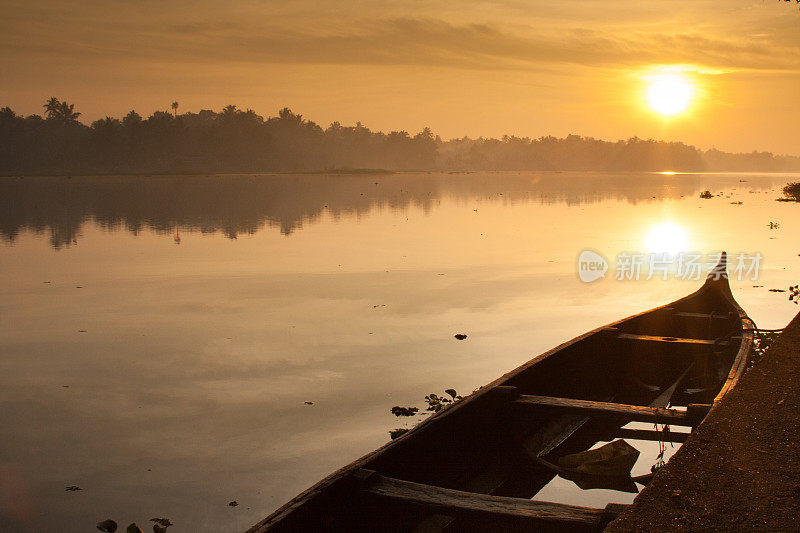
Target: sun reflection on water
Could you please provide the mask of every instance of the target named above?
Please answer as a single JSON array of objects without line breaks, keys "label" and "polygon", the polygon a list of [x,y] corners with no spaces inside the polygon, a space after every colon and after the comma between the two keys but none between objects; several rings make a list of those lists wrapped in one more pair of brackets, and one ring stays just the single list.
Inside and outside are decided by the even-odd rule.
[{"label": "sun reflection on water", "polygon": [[674,254],[687,251],[689,242],[686,230],[672,222],[668,221],[658,224],[650,229],[645,240],[646,251],[656,253],[665,253]]}]

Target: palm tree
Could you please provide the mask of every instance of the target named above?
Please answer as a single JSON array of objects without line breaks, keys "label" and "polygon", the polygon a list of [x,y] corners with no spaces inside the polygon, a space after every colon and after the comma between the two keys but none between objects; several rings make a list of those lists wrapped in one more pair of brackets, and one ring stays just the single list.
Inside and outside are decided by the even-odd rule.
[{"label": "palm tree", "polygon": [[179,105],[180,104],[176,101],[174,101],[173,103],[172,101],[171,107],[173,111],[173,113],[175,117],[177,116],[177,112]]},{"label": "palm tree", "polygon": [[63,101],[60,106],[59,113],[60,117],[59,118],[67,122],[77,121],[76,120],[82,113],[74,111],[74,104],[69,104],[65,101]]},{"label": "palm tree", "polygon": [[0,108],[0,121],[6,120],[6,121],[14,119],[16,117],[16,113],[9,107],[5,106],[7,107]]},{"label": "palm tree", "polygon": [[43,106],[45,110],[48,119],[55,119],[58,117],[59,111],[61,104],[59,100],[55,97],[51,97]]},{"label": "palm tree", "polygon": [[142,120],[141,116],[132,109],[122,120],[122,124],[127,127],[135,126],[141,124]]},{"label": "palm tree", "polygon": [[65,101],[61,102],[56,97],[51,97],[43,106],[46,111],[47,119],[65,122],[74,122],[82,113],[74,111],[74,104],[69,104]]},{"label": "palm tree", "polygon": [[302,115],[298,114],[294,114],[288,107],[285,107],[279,111],[279,116],[281,120],[297,124],[302,124],[303,120]]},{"label": "palm tree", "polygon": [[236,105],[229,104],[231,105],[228,105],[224,108],[223,109],[221,114],[225,117],[230,117],[234,116],[239,113],[238,112],[237,107]]}]

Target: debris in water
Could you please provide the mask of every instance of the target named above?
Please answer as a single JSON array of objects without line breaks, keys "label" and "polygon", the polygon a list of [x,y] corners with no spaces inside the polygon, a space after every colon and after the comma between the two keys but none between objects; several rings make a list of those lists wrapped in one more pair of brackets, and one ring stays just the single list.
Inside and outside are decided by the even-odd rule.
[{"label": "debris in water", "polygon": [[305,401],[304,404],[307,405],[313,405],[313,402],[309,401]]},{"label": "debris in water", "polygon": [[455,338],[458,340],[463,340],[467,338],[467,336],[468,335],[459,333],[460,334],[455,334],[454,337]]},{"label": "debris in water", "polygon": [[783,189],[783,194],[789,198],[779,199],[785,201],[795,201],[800,202],[800,182],[796,182],[787,184]]},{"label": "debris in water", "polygon": [[776,289],[772,288],[774,289],[769,289],[769,292],[775,292],[779,293],[788,292],[784,289]]},{"label": "debris in water", "polygon": [[143,533],[141,529],[134,523],[131,523],[127,528],[126,533]]},{"label": "debris in water", "polygon": [[405,417],[413,416],[420,410],[416,407],[409,407],[393,406],[390,412],[396,416],[407,416]]},{"label": "debris in water", "polygon": [[390,436],[392,440],[393,440],[408,432],[410,430],[407,428],[397,428],[389,431]]},{"label": "debris in water", "polygon": [[151,518],[150,521],[155,523],[153,527],[154,533],[162,533],[166,532],[167,528],[174,525],[169,518]]},{"label": "debris in water", "polygon": [[76,485],[70,485],[65,488],[65,491],[81,491],[84,490],[80,487]]},{"label": "debris in water", "polygon": [[106,533],[113,533],[117,530],[118,526],[114,520],[109,519],[97,523],[96,525],[97,529]]},{"label": "debris in water", "polygon": [[229,506],[234,507],[238,506],[240,504],[235,500],[228,502],[228,504]]},{"label": "debris in water", "polygon": [[386,307],[386,304],[377,304],[379,305],[374,305],[371,307],[375,308],[382,307]]},{"label": "debris in water", "polygon": [[713,198],[714,195],[708,190],[705,190],[700,193],[699,197],[703,199],[708,199]]},{"label": "debris in water", "polygon": [[456,393],[455,389],[447,389],[445,392],[451,396],[452,400],[442,396],[432,393],[426,396],[425,400],[428,405],[427,411],[437,412],[455,402],[462,399],[462,397]]},{"label": "debris in water", "polygon": [[85,333],[88,331],[86,330],[78,330],[78,332]]}]

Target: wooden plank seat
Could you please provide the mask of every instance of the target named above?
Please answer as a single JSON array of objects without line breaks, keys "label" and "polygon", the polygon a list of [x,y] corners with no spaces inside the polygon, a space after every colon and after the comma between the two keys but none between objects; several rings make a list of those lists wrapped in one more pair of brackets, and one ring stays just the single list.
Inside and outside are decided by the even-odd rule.
[{"label": "wooden plank seat", "polygon": [[514,403],[519,406],[532,407],[545,407],[584,412],[595,414],[619,415],[633,421],[649,422],[667,424],[687,426],[694,426],[700,421],[694,416],[690,416],[688,412],[660,407],[643,406],[586,400],[532,395],[521,395]]},{"label": "wooden plank seat", "polygon": [[529,519],[562,524],[602,527],[624,511],[627,506],[619,504],[610,504],[604,509],[592,508],[548,502],[542,502],[521,498],[504,497],[456,490],[397,479],[381,475],[374,471],[362,468],[353,473],[353,478],[362,484],[362,490],[372,495],[388,498],[400,502],[420,505],[435,508],[449,514],[458,514],[462,513],[522,519]]},{"label": "wooden plank seat", "polygon": [[679,344],[704,345],[714,346],[715,344],[720,345],[725,345],[729,343],[726,341],[717,341],[710,339],[685,338],[661,336],[636,334],[622,333],[616,336],[618,339],[638,341],[661,342]]},{"label": "wooden plank seat", "polygon": [[[672,314],[679,317],[688,318],[715,319],[728,321],[732,319],[732,318],[729,314],[715,313],[710,313],[684,312],[676,312]],[[737,316],[733,317],[734,318],[738,318],[738,314]]]},{"label": "wooden plank seat", "polygon": [[615,432],[614,437],[626,439],[676,443],[684,443],[691,435],[690,433],[680,432],[647,430],[643,429],[638,429],[620,428]]}]

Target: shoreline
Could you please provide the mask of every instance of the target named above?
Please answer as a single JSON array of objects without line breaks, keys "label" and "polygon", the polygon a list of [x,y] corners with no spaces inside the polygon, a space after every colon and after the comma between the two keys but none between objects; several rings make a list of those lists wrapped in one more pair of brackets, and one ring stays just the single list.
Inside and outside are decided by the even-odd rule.
[{"label": "shoreline", "polygon": [[[581,169],[575,170],[551,169],[449,169],[445,168],[404,170],[361,168],[351,169],[303,170],[270,171],[266,170],[233,172],[171,171],[129,172],[123,171],[112,173],[105,172],[89,173],[85,172],[65,173],[0,173],[0,179],[51,178],[87,178],[140,177],[144,178],[163,177],[219,177],[234,176],[239,177],[302,176],[326,175],[335,176],[411,175],[420,174],[439,174],[443,175],[456,174],[583,174],[616,175],[650,174],[661,176],[725,176],[729,175],[752,176],[761,176],[765,175],[778,176],[794,179],[800,178],[800,171],[776,171],[772,170],[756,171],[721,170],[705,171],[615,170],[602,169],[594,170]],[[779,201],[795,201],[782,199]]]}]

